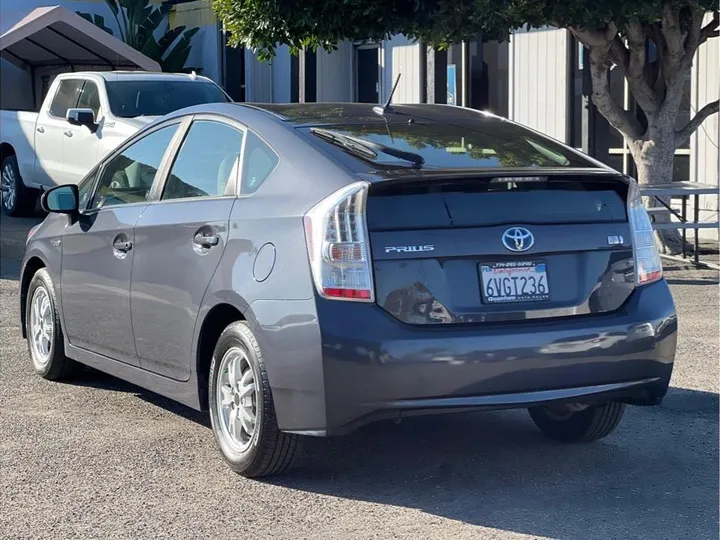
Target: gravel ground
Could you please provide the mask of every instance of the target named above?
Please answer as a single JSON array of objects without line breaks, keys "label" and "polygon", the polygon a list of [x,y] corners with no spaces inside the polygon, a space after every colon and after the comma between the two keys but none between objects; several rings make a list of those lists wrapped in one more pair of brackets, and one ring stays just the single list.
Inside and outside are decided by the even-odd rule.
[{"label": "gravel ground", "polygon": [[601,538],[718,538],[718,273],[669,265],[667,272],[678,306],[681,327],[677,362],[670,392],[661,407],[628,409],[623,423],[611,437],[592,445],[564,446],[544,440],[523,411],[453,415],[371,426],[343,439],[311,440],[297,469],[287,476],[269,481],[248,481],[228,471],[215,447],[205,416],[108,376],[91,371],[72,383],[51,383],[34,376],[18,325],[18,265],[28,227],[37,220],[0,219],[2,259],[0,278],[0,537],[5,538],[344,538]]}]

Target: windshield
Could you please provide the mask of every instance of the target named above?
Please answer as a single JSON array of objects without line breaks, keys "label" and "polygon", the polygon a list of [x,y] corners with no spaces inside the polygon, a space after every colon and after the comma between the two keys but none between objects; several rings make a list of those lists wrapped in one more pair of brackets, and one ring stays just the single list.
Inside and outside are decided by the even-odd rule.
[{"label": "windshield", "polygon": [[136,80],[119,81],[107,82],[106,87],[110,108],[113,114],[118,117],[129,118],[141,116],[161,116],[182,108],[205,103],[227,102],[228,98],[218,86],[212,83],[200,81]]},{"label": "windshield", "polygon": [[[424,161],[422,168],[453,168],[464,169],[487,168],[516,168],[539,167],[547,168],[570,167],[593,168],[594,164],[550,139],[546,138],[520,126],[497,119],[488,119],[481,121],[450,124],[414,122],[410,123],[338,125],[325,127],[328,132],[347,136],[421,156]],[[371,160],[378,165],[398,165],[398,158],[379,152],[376,159]]]}]

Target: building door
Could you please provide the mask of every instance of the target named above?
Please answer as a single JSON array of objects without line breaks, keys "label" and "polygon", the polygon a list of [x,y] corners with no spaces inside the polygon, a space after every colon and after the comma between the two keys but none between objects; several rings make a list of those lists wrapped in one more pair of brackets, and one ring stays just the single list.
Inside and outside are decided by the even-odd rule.
[{"label": "building door", "polygon": [[357,49],[356,66],[357,96],[357,101],[363,103],[379,103],[380,99],[380,45],[373,45],[371,46],[362,46]]},{"label": "building door", "polygon": [[226,91],[234,101],[241,102],[245,101],[245,47],[232,47],[227,44],[227,36],[223,33],[224,45],[224,87]]}]

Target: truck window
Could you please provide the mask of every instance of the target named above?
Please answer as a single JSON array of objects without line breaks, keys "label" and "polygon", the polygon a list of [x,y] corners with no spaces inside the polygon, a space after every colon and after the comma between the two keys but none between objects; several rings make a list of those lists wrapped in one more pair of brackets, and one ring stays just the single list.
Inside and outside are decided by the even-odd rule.
[{"label": "truck window", "polygon": [[204,81],[193,81],[148,79],[134,79],[121,81],[110,81],[106,83],[106,89],[110,110],[115,116],[125,118],[144,116],[161,116],[189,106],[207,103],[227,102],[228,98],[218,86],[213,83]]},{"label": "truck window", "polygon": [[75,107],[84,81],[77,79],[66,79],[61,81],[49,109],[49,114],[56,117],[65,118],[68,109]]},{"label": "truck window", "polygon": [[88,108],[92,110],[94,114],[95,120],[97,120],[100,107],[100,101],[98,87],[93,81],[85,81],[84,85],[81,90],[77,106],[79,108]]}]

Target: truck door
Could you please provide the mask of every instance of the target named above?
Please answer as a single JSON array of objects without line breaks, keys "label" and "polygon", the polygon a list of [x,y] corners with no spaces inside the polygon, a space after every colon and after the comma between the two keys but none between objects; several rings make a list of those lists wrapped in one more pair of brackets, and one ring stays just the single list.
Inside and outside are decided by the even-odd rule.
[{"label": "truck door", "polygon": [[[63,176],[66,182],[77,183],[86,175],[98,160],[98,151],[100,131],[94,131],[86,126],[80,126],[72,125],[66,122],[62,137],[62,146]],[[76,107],[92,109],[96,123],[100,119],[101,107],[98,85],[94,81],[85,80],[79,94]]]},{"label": "truck door", "polygon": [[64,134],[71,127],[66,118],[67,109],[75,107],[84,82],[82,79],[63,79],[55,86],[56,90],[53,96],[45,100],[37,118],[35,137],[35,151],[36,155],[35,168],[35,177],[37,182],[46,186],[52,186],[70,182],[64,168],[63,145]]}]

